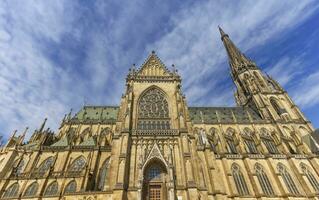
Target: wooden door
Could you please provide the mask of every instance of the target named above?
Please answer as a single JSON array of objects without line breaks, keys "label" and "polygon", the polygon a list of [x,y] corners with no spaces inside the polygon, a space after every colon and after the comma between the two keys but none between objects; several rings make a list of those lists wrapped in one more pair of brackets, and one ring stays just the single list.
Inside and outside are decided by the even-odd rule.
[{"label": "wooden door", "polygon": [[161,186],[159,185],[150,185],[149,188],[149,200],[161,200]]}]

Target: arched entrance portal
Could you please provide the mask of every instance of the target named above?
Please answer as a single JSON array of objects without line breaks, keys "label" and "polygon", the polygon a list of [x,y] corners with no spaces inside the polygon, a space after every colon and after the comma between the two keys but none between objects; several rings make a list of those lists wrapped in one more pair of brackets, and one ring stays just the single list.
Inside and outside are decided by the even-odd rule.
[{"label": "arched entrance portal", "polygon": [[143,184],[143,200],[167,200],[167,192],[166,188],[167,178],[167,171],[165,165],[160,161],[156,159],[148,164],[145,168],[143,176],[144,177]]}]

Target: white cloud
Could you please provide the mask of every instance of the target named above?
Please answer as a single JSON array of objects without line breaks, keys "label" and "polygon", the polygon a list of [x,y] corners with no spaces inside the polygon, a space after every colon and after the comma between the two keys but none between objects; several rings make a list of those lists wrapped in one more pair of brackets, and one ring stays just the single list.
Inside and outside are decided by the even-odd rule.
[{"label": "white cloud", "polygon": [[319,77],[319,71],[317,71],[309,76],[302,79],[293,91],[293,92],[292,96],[295,101],[296,104],[303,107],[304,108],[308,108],[315,105],[319,104],[319,97],[318,99],[319,93],[319,81],[318,83]]},{"label": "white cloud", "polygon": [[[239,47],[244,51],[270,41],[280,33],[296,26],[314,12],[318,8],[309,1],[243,1],[235,5],[231,2],[224,2],[211,1],[194,3],[177,10],[166,2],[155,2],[156,6],[144,2],[136,3],[130,0],[125,4],[96,1],[94,6],[79,5],[72,1],[10,1],[0,1],[0,128],[0,132],[7,136],[15,129],[23,130],[26,125],[32,130],[40,125],[45,117],[49,118],[48,122],[50,126],[56,129],[64,113],[68,111],[70,107],[78,108],[86,98],[91,103],[119,104],[120,96],[124,88],[124,78],[130,65],[137,61],[142,62],[148,52],[154,49],[158,51],[161,58],[168,66],[174,62],[178,68],[183,78],[183,85],[189,104],[229,105],[233,103],[231,86],[219,84],[228,76],[228,66],[221,64],[226,62],[226,54],[217,31],[217,25],[221,25]],[[86,41],[80,48],[72,46],[70,51],[64,44],[68,42],[71,36],[73,43]],[[162,20],[168,20],[165,27],[157,27]],[[66,63],[80,58],[82,63],[72,62]],[[283,62],[278,64],[279,69],[287,61]],[[279,70],[274,68],[272,73],[276,74]],[[82,54],[78,57],[74,53]],[[50,57],[51,50],[54,56]],[[61,61],[66,62],[60,66]]]},{"label": "white cloud", "polygon": [[[161,37],[155,44],[157,50],[158,49],[163,60],[168,63],[176,63],[179,68],[184,79],[184,85],[187,88],[185,92],[191,103],[197,103],[196,98],[191,95],[198,94],[209,96],[207,87],[212,87],[204,82],[194,87],[202,77],[209,75],[211,79],[221,80],[228,75],[229,68],[225,65],[221,65],[226,59],[226,51],[223,49],[219,34],[216,26],[221,25],[231,38],[244,52],[248,49],[253,49],[266,42],[269,42],[282,32],[287,31],[300,23],[318,9],[318,5],[311,5],[312,1],[243,1],[237,4],[229,2],[218,4],[215,2],[210,1],[185,9],[173,16],[171,20],[174,25],[174,29],[165,36]],[[229,90],[219,95],[230,97],[230,87]],[[148,49],[154,48],[154,44],[150,44]],[[211,101],[208,97],[207,102]]]}]

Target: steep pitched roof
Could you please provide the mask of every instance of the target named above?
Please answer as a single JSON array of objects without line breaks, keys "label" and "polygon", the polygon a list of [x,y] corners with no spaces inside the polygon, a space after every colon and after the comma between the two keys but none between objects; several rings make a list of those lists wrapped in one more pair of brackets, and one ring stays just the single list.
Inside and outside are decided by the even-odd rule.
[{"label": "steep pitched roof", "polygon": [[249,123],[250,121],[251,120],[255,122],[261,122],[264,120],[255,111],[249,108],[241,107],[188,107],[191,121],[195,124],[199,124],[206,123],[204,124],[219,123]]},{"label": "steep pitched roof", "polygon": [[169,76],[172,74],[166,67],[163,63],[155,53],[154,50],[148,57],[141,67],[140,68],[137,73],[137,75],[144,76]]}]

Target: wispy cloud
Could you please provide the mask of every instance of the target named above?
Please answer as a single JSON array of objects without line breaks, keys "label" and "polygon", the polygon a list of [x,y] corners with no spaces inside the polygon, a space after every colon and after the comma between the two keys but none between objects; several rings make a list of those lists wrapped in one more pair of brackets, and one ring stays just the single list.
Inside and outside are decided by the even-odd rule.
[{"label": "wispy cloud", "polygon": [[[183,88],[190,105],[233,105],[232,86],[228,73],[227,59],[216,27],[220,24],[243,51],[252,50],[266,43],[270,43],[283,31],[287,32],[306,20],[318,9],[318,5],[313,1],[242,1],[236,5],[232,2],[218,1],[186,1],[174,3],[170,1],[127,1],[124,7],[122,2],[108,2],[100,0],[87,2],[81,1],[10,1],[0,1],[0,128],[0,132],[6,136],[14,129],[22,130],[26,126],[35,129],[42,121],[44,117],[48,117],[50,126],[56,129],[62,117],[72,107],[78,110],[85,100],[90,104],[119,104],[120,95],[124,90],[124,78],[131,64],[141,64],[149,52],[154,49],[168,66],[175,62],[183,79]],[[274,75],[279,73],[285,64],[302,63],[302,60],[290,59],[287,55],[269,71]],[[287,70],[286,76],[277,76],[284,85],[295,75]],[[306,79],[304,86],[313,81]]]}]

